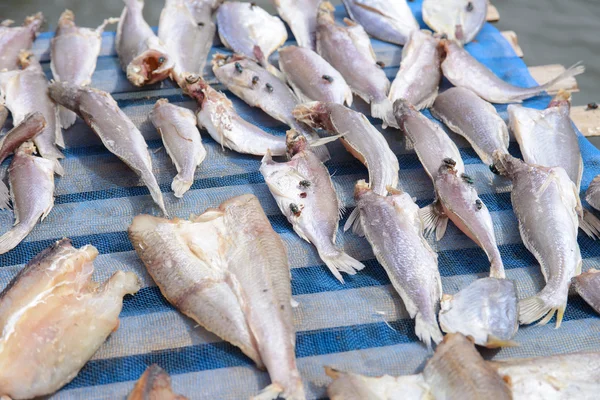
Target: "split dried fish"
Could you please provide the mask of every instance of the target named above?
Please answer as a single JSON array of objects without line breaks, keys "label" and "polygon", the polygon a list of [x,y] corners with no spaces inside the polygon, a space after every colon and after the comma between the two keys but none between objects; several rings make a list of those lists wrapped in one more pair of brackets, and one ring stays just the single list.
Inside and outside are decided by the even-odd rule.
[{"label": "split dried fish", "polygon": [[[102,34],[107,24],[118,23],[118,18],[106,19],[97,29],[84,28],[76,26],[73,11],[65,10],[60,17],[57,30],[54,37],[51,41],[51,68],[53,76],[56,81],[63,81],[79,85],[90,85],[102,43]],[[66,129],[73,125],[76,119],[76,114],[59,106],[61,126]]]},{"label": "split dried fish", "polygon": [[486,21],[488,5],[488,0],[424,0],[422,6],[422,15],[426,24],[437,33],[441,35],[445,35],[452,40],[456,40],[462,44],[471,42],[481,30]]},{"label": "split dried fish", "polygon": [[148,188],[153,199],[165,215],[167,214],[160,188],[152,171],[152,165],[146,142],[140,131],[120,108],[110,94],[100,90],[84,86],[79,86],[64,82],[54,82],[49,87],[49,93],[53,100],[59,104],[77,113],[99,137],[106,148],[129,166],[142,180]]},{"label": "split dried fish", "polygon": [[363,179],[356,183],[354,195],[357,209],[359,209],[362,230],[370,244],[377,259],[384,268],[395,289],[399,294],[411,318],[415,318],[415,332],[418,338],[431,348],[431,342],[439,343],[442,339],[442,334],[439,328],[436,315],[439,308],[439,303],[442,293],[442,285],[438,268],[437,255],[431,248],[423,236],[423,226],[419,213],[419,208],[408,193],[389,187],[390,196],[382,196],[372,191]]},{"label": "split dried fish", "polygon": [[3,328],[0,340],[0,394],[16,399],[26,399],[51,394],[71,381],[85,364],[105,341],[109,335],[117,329],[124,295],[136,293],[141,287],[138,278],[134,273],[118,271],[102,284],[91,280],[94,269],[93,262],[99,251],[93,246],[87,245],[79,249],[73,247],[69,239],[62,239],[40,253],[27,264],[0,295],[0,324]]},{"label": "split dried fish", "polygon": [[185,108],[176,106],[169,103],[167,99],[159,99],[155,105],[149,116],[151,121],[160,134],[165,148],[175,165],[178,173],[174,178],[171,187],[176,197],[181,198],[184,193],[188,191],[193,183],[195,170],[204,160],[207,153],[202,143],[201,137],[196,125],[196,117],[193,112]]},{"label": "split dried fish", "polygon": [[338,71],[334,69],[331,65],[315,52],[307,48],[292,46],[288,46],[279,50],[279,65],[288,82],[301,102],[320,101],[352,105],[353,97],[351,89]]},{"label": "split dried fish", "polygon": [[419,26],[410,8],[405,0],[397,0],[390,2],[383,0],[343,0],[344,5],[350,17],[364,27],[365,31],[378,39],[400,45],[404,45],[407,41],[412,31],[419,30]]},{"label": "split dried fish", "polygon": [[271,54],[284,44],[287,39],[287,31],[282,21],[277,17],[271,15],[254,3],[233,1],[225,3],[219,7],[216,13],[220,39],[226,47],[257,62],[275,76],[281,77],[280,71],[269,63],[268,59]]},{"label": "split dried fish", "polygon": [[342,75],[354,93],[371,105],[371,115],[376,118],[382,119],[385,125],[397,126],[392,114],[392,105],[387,96],[390,87],[390,83],[385,73],[377,64],[369,37],[362,26],[346,19],[345,21],[348,26],[343,27],[336,24],[333,15],[334,7],[327,1],[320,3],[317,21],[317,52]]},{"label": "split dried fish", "polygon": [[281,18],[288,24],[293,34],[298,46],[315,50],[316,48],[316,28],[317,10],[321,0],[271,0]]},{"label": "split dried fish", "polygon": [[582,260],[577,238],[578,222],[577,214],[578,196],[575,185],[562,167],[547,167],[531,165],[506,154],[494,153],[494,165],[501,175],[505,175],[513,181],[511,196],[513,208],[519,222],[519,229],[524,245],[537,258],[547,285],[540,292],[519,302],[519,319],[521,324],[528,324],[543,318],[538,324],[544,325],[557,312],[557,327],[560,326],[566,306],[569,287],[572,277],[581,272]]},{"label": "split dried fish", "polygon": [[439,40],[431,35],[429,31],[414,30],[410,34],[407,43],[403,48],[400,68],[391,86],[388,97],[393,102],[399,99],[404,99],[414,106],[418,110],[428,108],[432,105],[438,93],[439,84],[442,76],[440,66],[442,57],[439,46]]},{"label": "split dried fish", "polygon": [[144,19],[143,14],[144,0],[123,0],[125,5],[118,24],[115,44],[121,66],[126,73],[129,81],[137,87],[158,82],[168,77],[174,66],[174,61],[163,42],[157,37]]},{"label": "split dried fish", "polygon": [[231,101],[222,93],[215,90],[198,75],[187,75],[182,87],[184,91],[198,102],[199,108],[197,112],[197,122],[200,127],[206,129],[214,140],[222,146],[243,154],[264,155],[269,151],[274,155],[280,156],[286,154],[286,146],[285,137],[272,135],[240,117],[235,110]]},{"label": "split dried fish", "polygon": [[175,394],[172,389],[171,384],[171,379],[168,373],[156,364],[151,364],[145,371],[135,385],[131,393],[128,395],[127,400],[187,400],[187,398],[183,396]]},{"label": "split dried fish", "polygon": [[498,114],[494,106],[482,99],[470,90],[462,87],[453,87],[438,95],[430,111],[433,116],[444,123],[449,129],[465,138],[471,145],[481,160],[489,166],[493,164],[493,153],[497,150],[503,153],[508,153],[509,139],[508,129],[505,122]]},{"label": "split dried fish", "polygon": [[340,214],[341,205],[327,169],[310,148],[306,138],[291,129],[287,134],[287,144],[289,161],[280,163],[273,161],[269,152],[263,159],[260,169],[265,181],[279,208],[292,225],[295,232],[303,239],[314,245],[317,249],[319,256],[338,280],[343,283],[341,272],[353,275],[359,270],[363,269],[364,265],[341,250],[335,245]]},{"label": "split dried fish", "polygon": [[597,175],[592,181],[589,186],[586,192],[586,201],[593,207],[598,210],[600,210],[600,175]]},{"label": "split dried fish", "polygon": [[31,49],[33,43],[39,32],[44,21],[43,14],[40,12],[33,15],[26,17],[22,26],[16,27],[10,27],[15,22],[11,20],[5,20],[0,23],[0,71],[7,70],[14,70],[19,69],[20,65],[19,60],[19,56],[22,50],[27,51]]},{"label": "split dried fish", "polygon": [[456,42],[445,40],[441,40],[442,45],[446,54],[445,58],[441,65],[444,76],[455,86],[469,89],[488,102],[497,103],[519,103],[523,100],[539,95],[555,84],[571,77],[579,75],[585,71],[585,67],[579,63],[575,64],[559,75],[548,82],[541,85],[528,88],[518,87],[507,83],[478,61]]},{"label": "split dried fish", "polygon": [[596,312],[600,313],[600,271],[593,268],[572,278],[572,283],[578,293]]},{"label": "split dried fish", "polygon": [[273,230],[256,197],[248,194],[229,199],[217,208],[212,208],[188,221],[179,219],[169,220],[148,215],[137,215],[129,229],[129,236],[135,249],[164,296],[183,313],[205,328],[238,347],[260,367],[266,366],[273,383],[261,394],[266,398],[276,398],[279,393],[286,399],[295,400],[306,399],[294,355],[295,339],[291,301],[290,273],[286,250],[283,241]]}]

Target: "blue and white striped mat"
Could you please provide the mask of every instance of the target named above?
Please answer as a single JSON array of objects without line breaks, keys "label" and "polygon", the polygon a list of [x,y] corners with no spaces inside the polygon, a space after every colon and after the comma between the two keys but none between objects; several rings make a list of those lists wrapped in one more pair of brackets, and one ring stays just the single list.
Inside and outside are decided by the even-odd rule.
[{"label": "blue and white striped mat", "polygon": [[[125,164],[109,153],[81,120],[64,134],[67,144],[64,178],[57,179],[55,208],[15,250],[0,256],[0,287],[4,287],[28,260],[60,237],[70,237],[76,247],[91,243],[99,249],[94,279],[105,280],[116,270],[134,271],[143,279],[139,294],[125,299],[119,330],[113,334],[72,382],[51,398],[62,399],[123,399],[149,364],[157,363],[172,375],[175,391],[194,399],[245,399],[269,384],[268,373],[259,371],[241,351],[201,328],[169,306],[139,260],[127,238],[126,229],[135,215],[156,210],[147,190]],[[140,89],[131,86],[120,68],[114,49],[114,33],[104,33],[102,50],[93,79],[93,86],[110,92],[143,133],[152,151],[152,163],[170,215],[184,218],[214,206],[233,196],[251,192],[258,197],[273,226],[286,243],[291,264],[293,296],[300,304],[295,313],[298,363],[309,399],[324,398],[328,378],[324,375],[323,365],[370,375],[414,373],[428,357],[427,349],[414,336],[414,324],[364,239],[339,231],[338,242],[353,256],[368,266],[353,277],[345,276],[346,285],[340,284],[320,261],[314,248],[296,235],[278,209],[259,172],[260,158],[222,150],[205,132],[201,133],[209,155],[196,173],[192,189],[181,199],[174,198],[169,185],[176,172],[147,116],[155,102],[161,97],[193,109],[196,105],[169,81]],[[512,210],[508,188],[498,189],[491,185],[492,175],[464,140],[452,135],[459,145],[469,175],[475,177],[477,190],[490,210],[508,277],[516,281],[520,297],[530,296],[541,288],[544,281],[535,259],[523,246]],[[571,296],[561,329],[555,330],[553,325],[522,327],[515,338],[520,347],[484,352],[487,357],[501,358],[535,356],[600,349],[600,319],[579,297]],[[477,278],[488,274],[489,264],[484,252],[450,223],[446,237],[432,245],[438,252],[444,292],[453,294]],[[497,74],[514,84],[525,86],[535,84],[524,65],[494,26],[487,24],[467,50]],[[433,200],[433,187],[415,155],[397,130],[383,132],[400,161],[400,184],[424,206]],[[355,180],[367,177],[367,170],[337,143],[328,145],[333,157],[327,164],[343,203],[350,210],[354,205],[352,194]],[[284,135],[287,127],[225,92],[243,117],[271,132]],[[401,55],[401,47],[373,40],[373,47],[390,80],[396,75]],[[582,193],[600,169],[600,153],[583,137],[579,138],[585,165]],[[585,268],[600,267],[600,245],[580,233],[579,239]],[[41,58],[49,79],[49,43],[52,33],[40,34],[33,49]],[[550,99],[545,95],[524,102],[529,107],[544,108]],[[0,213],[0,225],[4,231],[12,225],[12,212],[4,211]],[[420,1],[409,2],[422,26]],[[518,147],[511,142],[511,152],[518,154]],[[221,46],[210,53],[227,52]],[[506,106],[497,107],[504,118]],[[207,79],[215,79],[207,66]]]}]

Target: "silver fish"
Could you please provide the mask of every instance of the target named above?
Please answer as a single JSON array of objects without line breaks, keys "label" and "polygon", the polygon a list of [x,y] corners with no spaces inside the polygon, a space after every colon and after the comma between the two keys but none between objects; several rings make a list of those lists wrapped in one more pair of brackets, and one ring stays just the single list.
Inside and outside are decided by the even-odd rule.
[{"label": "silver fish", "polygon": [[168,373],[156,364],[152,364],[144,372],[136,383],[133,389],[126,399],[129,400],[189,400],[185,397],[174,393],[171,384],[171,378]]},{"label": "silver fish", "polygon": [[14,399],[28,399],[51,394],[71,381],[111,334],[117,329],[124,295],[136,293],[141,287],[138,278],[135,273],[119,271],[102,283],[92,281],[93,263],[99,252],[92,244],[78,249],[73,247],[69,239],[62,239],[40,253],[25,266],[0,295],[0,324],[3,328],[0,338],[0,396],[9,396]]},{"label": "silver fish", "polygon": [[168,77],[174,66],[174,61],[163,42],[157,37],[144,19],[143,14],[144,0],[123,0],[125,5],[118,24],[115,44],[121,66],[126,73],[129,81],[137,87],[158,82]]},{"label": "silver fish", "polygon": [[578,63],[572,66],[562,73],[548,82],[541,85],[528,88],[518,87],[506,82],[499,77],[469,54],[465,49],[461,47],[455,42],[447,40],[441,40],[442,45],[446,54],[445,58],[441,65],[444,76],[455,86],[469,89],[485,100],[492,103],[519,103],[523,100],[539,95],[555,84],[566,79],[581,74],[586,68]]},{"label": "silver fish", "polygon": [[317,11],[321,0],[270,0],[276,8],[279,15],[289,26],[299,47],[316,50],[316,27]]},{"label": "silver fish", "polygon": [[470,90],[462,87],[453,87],[438,95],[430,111],[433,116],[444,123],[449,129],[467,139],[481,160],[488,165],[493,165],[493,153],[497,150],[508,154],[509,138],[508,129],[505,122],[498,114],[494,106],[482,99]]},{"label": "silver fish", "polygon": [[376,118],[382,119],[385,125],[397,125],[392,115],[392,105],[387,97],[390,87],[390,83],[385,73],[377,64],[369,37],[361,25],[357,24],[350,20],[345,20],[347,27],[336,25],[333,15],[334,7],[327,1],[320,3],[317,21],[317,52],[337,70],[344,78],[354,93],[371,105],[371,115]]},{"label": "silver fish", "polygon": [[511,195],[513,209],[518,219],[521,237],[525,246],[537,258],[547,285],[540,292],[519,302],[519,319],[521,324],[528,324],[543,318],[539,323],[543,325],[557,312],[557,327],[560,326],[566,306],[571,278],[581,272],[582,260],[577,238],[578,222],[576,210],[578,203],[575,185],[569,178],[565,170],[559,167],[547,167],[530,165],[509,155],[496,153],[494,157],[494,164],[498,171],[512,180],[513,184]]},{"label": "silver fish", "polygon": [[286,42],[287,38],[287,31],[282,21],[278,18],[269,14],[265,10],[253,3],[233,1],[224,3],[216,12],[220,39],[226,47],[257,62],[274,75],[281,76],[280,72],[268,61],[269,56]]},{"label": "silver fish", "polygon": [[264,155],[269,151],[274,155],[280,156],[286,154],[286,146],[285,137],[272,135],[240,117],[235,110],[231,101],[222,93],[215,90],[198,75],[187,75],[182,87],[184,91],[198,102],[199,108],[196,115],[198,125],[208,131],[212,138],[222,146],[243,154]]},{"label": "silver fish", "polygon": [[[97,58],[101,50],[102,34],[107,24],[118,23],[118,18],[107,19],[96,29],[77,27],[75,23],[75,17],[72,11],[66,9],[60,17],[55,35],[51,41],[51,68],[53,76],[56,81],[63,81],[79,85],[90,85],[92,77],[96,67]],[[66,129],[73,125],[76,119],[76,114],[59,106],[61,126]]]},{"label": "silver fish", "polygon": [[592,268],[591,269],[572,278],[572,283],[578,294],[598,313],[600,313],[600,271]]},{"label": "silver fish", "polygon": [[64,175],[64,171],[58,160],[64,157],[57,146],[65,147],[59,120],[57,107],[47,94],[48,82],[40,64],[31,52],[21,52],[20,63],[24,69],[6,72],[0,72],[0,91],[6,106],[11,112],[14,124],[17,125],[24,120],[25,116],[32,112],[41,112],[46,120],[46,126],[43,132],[37,136],[34,140],[38,153],[43,157],[53,161],[55,172],[60,175]]},{"label": "silver fish", "polygon": [[26,17],[22,26],[16,27],[10,27],[15,22],[11,20],[5,20],[0,23],[0,71],[7,70],[14,70],[19,69],[20,65],[19,58],[20,52],[24,50],[30,50],[34,41],[37,36],[44,21],[43,14],[40,12],[33,15]]},{"label": "silver fish", "polygon": [[410,34],[408,41],[402,51],[402,59],[400,68],[391,86],[388,97],[393,102],[399,99],[405,99],[418,110],[429,108],[437,96],[439,84],[442,76],[440,66],[442,57],[439,46],[439,40],[433,37],[429,31],[414,30]]},{"label": "silver fish", "polygon": [[296,400],[306,399],[294,355],[295,337],[291,304],[290,273],[286,250],[283,241],[273,230],[256,197],[248,194],[229,199],[217,208],[212,208],[188,221],[180,219],[169,220],[148,215],[137,215],[129,229],[129,236],[135,249],[164,296],[183,313],[205,328],[238,347],[260,367],[266,367],[273,383],[261,394],[266,398],[276,398],[279,392],[285,399]]},{"label": "silver fish", "polygon": [[212,45],[217,25],[212,20],[212,13],[218,7],[222,0],[166,0],[165,5],[160,15],[158,34],[159,39],[164,43],[174,61],[172,76],[181,86],[184,74],[189,73],[202,75],[209,51]]},{"label": "silver fish", "polygon": [[151,159],[144,138],[139,130],[121,109],[111,95],[103,91],[84,86],[79,86],[64,82],[54,82],[49,87],[49,94],[57,103],[77,113],[99,137],[106,148],[129,166],[142,180],[148,188],[153,199],[165,215],[167,214],[160,188],[152,171]]},{"label": "silver fish", "polygon": [[365,31],[378,39],[400,45],[404,45],[407,41],[412,31],[419,30],[419,26],[410,8],[405,0],[396,0],[391,2],[383,0],[343,0],[344,5],[350,17],[364,27]]},{"label": "silver fish", "polygon": [[195,170],[204,160],[207,153],[202,143],[201,137],[196,126],[196,117],[193,112],[185,108],[179,107],[169,103],[167,99],[159,99],[148,117],[160,134],[166,150],[176,167],[178,174],[174,177],[171,187],[176,197],[181,198],[185,192],[187,192],[193,183]]},{"label": "silver fish", "polygon": [[288,46],[279,50],[279,65],[287,80],[297,96],[303,102],[317,101],[330,102],[352,105],[353,97],[351,89],[338,71],[334,69],[331,65],[315,52],[307,48],[292,46]]},{"label": "silver fish", "polygon": [[600,175],[597,175],[592,181],[589,186],[586,192],[586,201],[593,207],[598,210],[600,210]]},{"label": "silver fish", "polygon": [[452,40],[456,40],[463,44],[471,42],[481,30],[486,21],[488,4],[488,0],[424,0],[422,6],[422,15],[426,24],[437,33],[445,35]]},{"label": "silver fish", "polygon": [[436,317],[442,292],[442,285],[437,262],[437,255],[431,248],[423,236],[423,227],[418,208],[409,194],[389,187],[390,196],[382,196],[372,191],[362,179],[357,182],[354,195],[360,214],[360,223],[378,261],[384,268],[395,289],[399,294],[411,318],[415,318],[415,332],[418,338],[431,348],[431,341],[438,343],[443,339]]}]

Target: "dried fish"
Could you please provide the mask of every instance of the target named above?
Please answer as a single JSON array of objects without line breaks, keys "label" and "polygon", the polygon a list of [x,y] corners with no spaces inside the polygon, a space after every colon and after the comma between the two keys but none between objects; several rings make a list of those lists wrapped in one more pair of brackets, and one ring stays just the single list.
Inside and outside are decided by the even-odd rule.
[{"label": "dried fish", "polygon": [[1,131],[8,117],[9,112],[7,108],[2,104],[0,104],[0,131]]},{"label": "dried fish", "polygon": [[593,268],[572,278],[572,283],[578,293],[596,312],[600,313],[600,271]]},{"label": "dried fish", "polygon": [[71,381],[85,364],[105,341],[109,335],[117,329],[124,295],[136,293],[141,287],[138,278],[134,273],[118,271],[101,285],[91,280],[94,269],[93,262],[99,251],[93,246],[87,245],[79,249],[73,247],[69,239],[62,239],[40,253],[27,264],[0,295],[0,325],[3,329],[0,339],[0,394],[16,399],[26,399],[51,394]]},{"label": "dried fish", "polygon": [[271,0],[281,18],[289,25],[296,41],[298,46],[315,50],[316,48],[316,28],[317,10],[321,0]]},{"label": "dried fish", "polygon": [[422,6],[422,15],[426,24],[437,33],[445,36],[452,40],[456,40],[462,44],[471,42],[481,30],[486,21],[488,5],[488,0],[424,0]]},{"label": "dried fish", "polygon": [[145,371],[137,382],[132,391],[128,396],[126,400],[187,400],[187,398],[183,396],[175,394],[172,389],[171,384],[171,379],[168,373],[156,364],[151,364]]},{"label": "dried fish", "polygon": [[33,15],[26,17],[22,26],[16,27],[10,27],[15,22],[11,20],[5,20],[0,23],[0,71],[7,70],[15,70],[20,68],[19,56],[22,50],[27,51],[31,49],[33,43],[39,32],[44,21],[43,14],[40,12]]},{"label": "dried fish", "polygon": [[586,192],[586,196],[585,198],[588,203],[593,207],[598,210],[600,210],[600,175],[597,175],[592,181],[589,186]]}]

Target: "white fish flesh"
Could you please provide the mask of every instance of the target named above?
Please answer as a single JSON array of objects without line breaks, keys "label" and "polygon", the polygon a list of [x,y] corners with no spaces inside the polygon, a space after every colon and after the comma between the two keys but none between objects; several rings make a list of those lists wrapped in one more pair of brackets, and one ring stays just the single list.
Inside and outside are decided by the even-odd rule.
[{"label": "white fish flesh", "polygon": [[171,379],[168,373],[156,364],[151,364],[145,371],[135,385],[131,393],[128,395],[127,400],[189,400],[185,397],[174,393],[171,384]]},{"label": "white fish flesh", "polygon": [[146,142],[140,131],[120,108],[115,100],[106,92],[85,86],[78,86],[64,82],[53,82],[49,88],[49,94],[57,103],[77,113],[99,137],[106,148],[129,166],[142,180],[148,188],[155,203],[159,206],[163,213],[167,214],[160,188],[152,171],[152,165]]},{"label": "white fish flesh", "polygon": [[288,46],[279,50],[279,65],[287,80],[297,96],[303,102],[318,101],[352,105],[353,97],[351,89],[338,71],[334,69],[331,65],[315,52],[307,48],[292,46]]},{"label": "white fish flesh", "polygon": [[[51,68],[53,76],[56,81],[63,81],[79,85],[90,85],[92,81],[92,76],[95,70],[98,56],[100,52],[102,43],[102,34],[107,24],[118,23],[118,18],[107,19],[96,29],[85,28],[76,26],[73,11],[65,10],[60,17],[57,30],[51,42]],[[62,128],[66,129],[73,125],[77,115],[71,111],[60,107],[60,119]]]},{"label": "white fish flesh", "polygon": [[30,50],[34,41],[37,36],[44,21],[43,14],[40,12],[33,15],[26,17],[22,26],[14,27],[10,26],[15,22],[11,20],[5,20],[0,23],[0,71],[7,70],[14,70],[20,68],[19,58],[20,52],[24,50]]},{"label": "white fish flesh", "polygon": [[598,313],[600,313],[600,271],[592,268],[587,271],[576,276],[572,279],[572,283],[577,293]]},{"label": "white fish flesh", "polygon": [[178,173],[174,178],[171,187],[176,197],[181,198],[185,192],[187,192],[193,183],[195,170],[204,160],[207,153],[202,143],[200,134],[196,126],[196,117],[194,113],[188,109],[171,104],[165,99],[159,99],[151,112],[149,117],[151,121],[160,134],[165,148],[175,165]]},{"label": "white fish flesh", "polygon": [[90,244],[78,249],[73,247],[69,239],[62,239],[40,253],[27,264],[0,295],[0,324],[3,328],[0,338],[0,395],[16,399],[27,399],[51,394],[70,382],[104,342],[119,326],[119,318],[125,294],[135,294],[140,288],[138,277],[134,273],[118,271],[102,284],[91,280],[94,269],[93,262],[99,251]]},{"label": "white fish flesh", "polygon": [[407,101],[411,104],[418,110],[429,108],[435,99],[438,93],[438,89],[442,75],[440,67],[442,57],[439,45],[439,40],[431,35],[429,31],[414,30],[410,34],[408,41],[402,51],[402,59],[399,70],[391,86],[390,91],[388,96],[392,103],[399,99],[403,99]]},{"label": "white fish flesh", "polygon": [[229,199],[217,208],[212,208],[188,221],[180,219],[169,220],[148,215],[137,215],[129,229],[129,236],[135,249],[164,296],[183,313],[205,328],[238,347],[260,367],[266,367],[273,383],[261,394],[266,398],[276,398],[279,392],[285,399],[296,400],[305,399],[303,386],[296,364],[294,351],[295,339],[291,301],[290,273],[286,250],[282,239],[275,233],[255,196],[248,194]]},{"label": "white fish flesh", "polygon": [[365,31],[372,36],[381,40],[404,46],[413,30],[419,30],[419,26],[410,8],[405,0],[395,0],[390,2],[385,0],[343,0],[344,5],[350,17],[364,27]]},{"label": "white fish flesh", "polygon": [[122,69],[126,72],[128,80],[135,86],[141,86],[158,82],[168,77],[174,66],[174,61],[163,42],[157,37],[144,19],[143,14],[144,0],[123,0],[125,5],[118,24],[115,45]]},{"label": "white fish flesh", "polygon": [[293,34],[298,46],[315,50],[316,48],[316,27],[317,11],[321,0],[270,0],[276,8],[279,15],[289,26]]},{"label": "white fish flesh", "polygon": [[274,155],[280,156],[286,154],[286,146],[285,137],[272,135],[240,117],[230,100],[222,93],[215,90],[198,75],[187,75],[183,87],[184,91],[198,102],[199,107],[196,114],[198,125],[208,131],[212,138],[222,146],[243,154],[264,155],[269,151]]},{"label": "white fish flesh", "polygon": [[470,43],[480,31],[485,23],[487,18],[488,0],[424,0],[422,6],[422,15],[425,22],[432,30],[441,35],[445,35],[452,40],[456,40],[462,44]]}]

